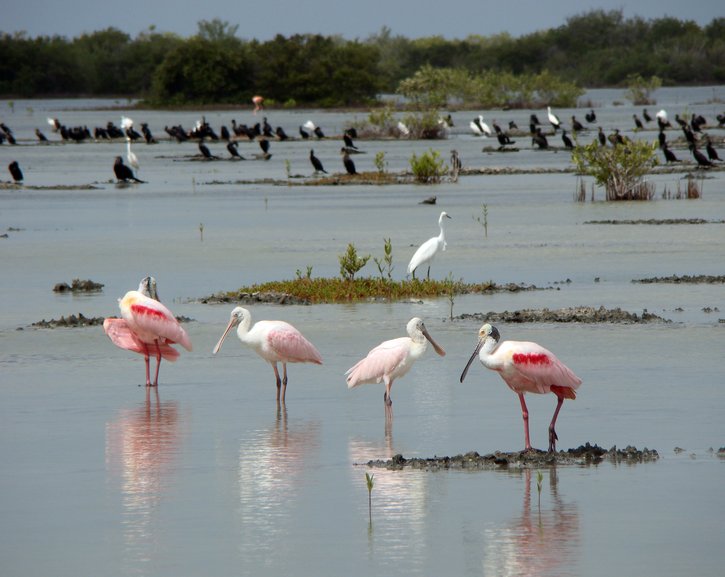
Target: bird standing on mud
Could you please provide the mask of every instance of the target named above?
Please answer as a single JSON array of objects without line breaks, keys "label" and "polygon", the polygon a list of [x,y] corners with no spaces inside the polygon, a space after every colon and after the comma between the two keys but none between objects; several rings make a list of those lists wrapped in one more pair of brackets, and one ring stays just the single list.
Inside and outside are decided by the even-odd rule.
[{"label": "bird standing on mud", "polygon": [[430,238],[419,247],[414,254],[409,263],[407,269],[408,274],[412,274],[414,280],[415,278],[415,270],[421,266],[427,265],[427,279],[430,279],[430,264],[439,251],[445,251],[447,246],[445,238],[444,219],[452,219],[444,210],[440,215],[438,221],[440,232],[438,236]]},{"label": "bird standing on mud", "polygon": [[485,367],[497,372],[511,389],[519,396],[524,424],[525,440],[525,450],[531,450],[528,419],[528,411],[524,397],[527,392],[540,394],[553,393],[557,396],[557,405],[549,429],[549,452],[554,452],[557,436],[555,429],[556,420],[564,399],[576,399],[576,392],[582,381],[550,351],[533,342],[515,341],[500,341],[500,334],[497,328],[489,324],[484,324],[478,332],[478,343],[460,377],[460,382],[463,382],[472,363],[477,356]]}]

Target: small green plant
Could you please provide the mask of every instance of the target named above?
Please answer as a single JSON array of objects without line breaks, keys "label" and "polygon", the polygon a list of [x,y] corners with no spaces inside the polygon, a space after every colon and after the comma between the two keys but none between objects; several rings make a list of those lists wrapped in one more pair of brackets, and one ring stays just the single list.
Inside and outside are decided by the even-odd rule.
[{"label": "small green plant", "polygon": [[342,278],[349,281],[353,281],[356,273],[360,271],[367,263],[371,256],[370,254],[363,257],[358,257],[357,251],[353,243],[349,243],[345,254],[339,256],[338,258],[340,265],[340,274]]},{"label": "small green plant", "polygon": [[306,279],[307,280],[311,279],[313,267],[312,265],[307,265],[306,270],[306,272],[303,277],[303,272],[299,269],[296,270],[296,279],[298,280],[302,280]]},{"label": "small green plant", "polygon": [[391,239],[384,239],[384,256],[381,260],[375,257],[373,259],[380,273],[381,279],[385,279],[387,277],[388,281],[392,279],[392,272],[394,267],[392,263],[392,246]]},{"label": "small green plant", "polygon": [[385,151],[378,151],[375,156],[374,163],[379,174],[384,174],[386,171],[388,162],[385,159]]},{"label": "small green plant", "polygon": [[200,237],[200,241],[203,242],[203,239],[204,227],[203,223],[200,223],[199,226]]},{"label": "small green plant", "polygon": [[598,142],[594,141],[586,146],[576,146],[572,152],[572,161],[576,166],[579,173],[594,176],[597,185],[605,187],[607,200],[650,200],[654,194],[654,185],[644,181],[644,177],[650,169],[659,163],[656,155],[657,143],[649,143],[645,141],[630,141],[612,147],[602,148]]},{"label": "small green plant", "polygon": [[473,218],[483,227],[484,231],[485,238],[487,238],[488,221],[487,219],[488,215],[488,211],[487,204],[483,203],[481,206],[481,212],[480,216],[474,216]]},{"label": "small green plant", "polygon": [[447,168],[439,152],[430,149],[419,157],[414,153],[409,161],[415,180],[420,183],[436,183],[440,182],[442,177],[447,173]]},{"label": "small green plant", "polygon": [[628,88],[626,94],[626,98],[631,101],[633,105],[651,105],[656,103],[656,100],[651,97],[651,93],[660,88],[662,84],[662,80],[656,76],[652,76],[648,79],[643,78],[640,74],[629,74],[626,79]]},{"label": "small green plant", "polygon": [[368,498],[369,510],[369,523],[372,524],[372,511],[371,498],[372,492],[374,485],[374,475],[366,472],[365,477],[366,475],[366,485],[367,485],[369,500]]},{"label": "small green plant", "polygon": [[289,159],[285,159],[285,168],[286,174],[288,179],[291,178],[291,163]]},{"label": "small green plant", "polygon": [[540,508],[541,494],[543,482],[543,475],[540,470],[539,472],[537,469],[536,476],[537,481],[538,503],[538,507],[540,513]]}]

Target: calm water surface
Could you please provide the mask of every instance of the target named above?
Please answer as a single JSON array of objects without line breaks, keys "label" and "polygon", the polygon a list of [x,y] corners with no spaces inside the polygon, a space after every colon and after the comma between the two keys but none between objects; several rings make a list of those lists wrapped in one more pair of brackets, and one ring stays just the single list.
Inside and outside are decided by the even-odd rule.
[{"label": "calm water surface", "polygon": [[[339,141],[273,143],[271,161],[196,162],[194,144],[135,145],[143,186],[118,187],[111,182],[113,156],[126,154],[123,143],[35,146],[34,133],[52,115],[69,125],[119,123],[121,111],[87,110],[89,102],[15,101],[15,112],[2,115],[22,144],[0,147],[0,165],[18,159],[30,188],[0,191],[1,260],[0,371],[0,565],[5,576],[149,575],[398,575],[705,576],[722,574],[723,461],[714,454],[724,444],[723,341],[725,298],[722,285],[633,284],[632,279],[677,274],[723,275],[725,230],[722,224],[637,226],[589,224],[594,220],[694,218],[725,220],[725,184],[722,171],[707,176],[700,200],[657,200],[641,203],[574,202],[575,176],[568,174],[469,177],[432,187],[307,187],[236,184],[238,180],[287,177],[286,159],[295,182],[312,174],[307,157],[312,145],[329,172],[340,172]],[[523,436],[519,403],[500,378],[476,363],[463,385],[457,380],[475,344],[478,321],[450,321],[448,299],[382,304],[250,307],[254,319],[283,318],[300,328],[323,354],[324,366],[291,365],[286,407],[275,405],[272,369],[234,339],[214,358],[210,351],[226,325],[231,306],[201,305],[193,299],[257,282],[290,278],[311,266],[313,276],[337,276],[337,257],[351,241],[364,254],[382,257],[384,237],[392,239],[395,278],[401,278],[414,247],[436,233],[439,210],[449,211],[448,248],[432,266],[432,277],[535,284],[548,290],[455,298],[453,314],[581,305],[617,307],[640,314],[645,308],[674,322],[649,325],[498,325],[504,338],[538,341],[552,350],[584,380],[576,401],[565,403],[557,426],[561,449],[589,443],[658,449],[660,461],[632,466],[563,467],[545,472],[539,506],[535,471],[425,472],[375,470],[370,526],[364,462],[401,453],[407,457],[521,449]],[[64,315],[109,316],[117,313],[117,299],[149,273],[157,277],[161,299],[177,313],[195,319],[187,325],[195,350],[162,367],[158,392],[143,388],[143,359],[114,347],[99,329],[36,330],[31,323]],[[391,171],[405,170],[411,152],[459,150],[465,166],[567,167],[568,153],[533,151],[525,137],[517,154],[484,154],[481,147],[494,144],[469,136],[470,112],[455,112],[451,138],[441,142],[359,141],[358,170],[373,170],[375,153],[384,151]],[[419,315],[448,354],[442,359],[430,351],[393,388],[394,420],[386,426],[380,385],[347,391],[343,372],[381,340],[401,336],[410,317]],[[721,88],[662,90],[655,110],[665,106],[671,116],[698,111],[713,120],[725,96]],[[309,118],[336,136],[356,114],[269,111],[269,121],[291,133]],[[630,127],[632,112],[619,90],[588,93],[605,129]],[[533,444],[543,448],[555,398],[534,396],[528,399]],[[133,112],[161,138],[164,124],[192,125],[199,115],[173,112]],[[55,295],[52,285],[76,278],[105,283],[104,292],[86,296]],[[246,111],[206,113],[212,125],[258,121]],[[529,111],[482,111],[487,119],[526,125]],[[684,172],[653,177],[661,189],[676,190]],[[488,237],[477,219],[485,202],[488,212]],[[417,204],[430,194],[439,197],[436,207]],[[259,152],[256,143],[243,143],[242,154]],[[585,109],[558,111],[564,121]],[[224,146],[211,144],[213,152],[226,157]],[[362,273],[377,275],[372,261]]]}]

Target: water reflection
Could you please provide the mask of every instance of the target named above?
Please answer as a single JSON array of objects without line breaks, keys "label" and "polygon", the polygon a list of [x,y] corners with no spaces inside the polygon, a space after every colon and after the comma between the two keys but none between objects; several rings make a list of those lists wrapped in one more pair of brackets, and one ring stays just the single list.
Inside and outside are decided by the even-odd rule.
[{"label": "water reflection", "polygon": [[[523,575],[552,576],[576,575],[576,553],[579,549],[579,516],[576,504],[566,502],[559,496],[557,472],[555,468],[550,468],[548,475],[544,474],[541,505],[539,510],[536,480],[532,481],[532,470],[524,469],[524,496],[521,514],[505,525],[485,530],[485,555],[483,561],[483,574],[506,577]],[[545,493],[548,486],[548,499]]]},{"label": "water reflection", "polygon": [[157,511],[172,484],[176,471],[176,460],[181,444],[179,409],[176,401],[160,401],[157,388],[147,388],[145,402],[138,407],[122,409],[117,418],[106,425],[106,468],[111,475],[120,478],[123,512],[123,527],[126,561],[146,563],[150,560],[157,547],[158,538],[155,521]]},{"label": "water reflection", "polygon": [[320,425],[315,421],[305,422],[289,418],[285,403],[278,403],[275,420],[271,427],[255,430],[241,440],[239,452],[239,468],[238,475],[241,530],[240,556],[246,562],[259,557],[264,562],[270,562],[285,539],[295,539],[294,523],[290,522],[292,514],[304,485],[304,478],[307,472],[316,468],[319,449]]},{"label": "water reflection", "polygon": [[[368,556],[371,561],[381,565],[380,569],[398,567],[404,562],[407,571],[414,573],[416,569],[423,570],[426,547],[426,514],[428,506],[428,475],[419,471],[398,471],[381,468],[369,469],[360,465],[372,460],[390,460],[395,454],[393,439],[393,419],[386,419],[384,439],[379,443],[352,438],[348,442],[348,452],[352,463],[357,465],[351,468],[352,479],[356,494],[367,495],[367,489],[365,473],[373,474],[372,509],[372,520],[368,528]],[[359,513],[361,522],[368,522],[368,499],[359,499]]]}]

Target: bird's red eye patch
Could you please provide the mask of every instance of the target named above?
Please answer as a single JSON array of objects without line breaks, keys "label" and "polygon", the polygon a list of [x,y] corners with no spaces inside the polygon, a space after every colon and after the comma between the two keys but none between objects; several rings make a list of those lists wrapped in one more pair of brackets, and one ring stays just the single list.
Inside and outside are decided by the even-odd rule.
[{"label": "bird's red eye patch", "polygon": [[550,364],[550,359],[546,354],[538,353],[531,354],[527,353],[517,353],[513,355],[513,362],[516,364],[545,365]]}]

